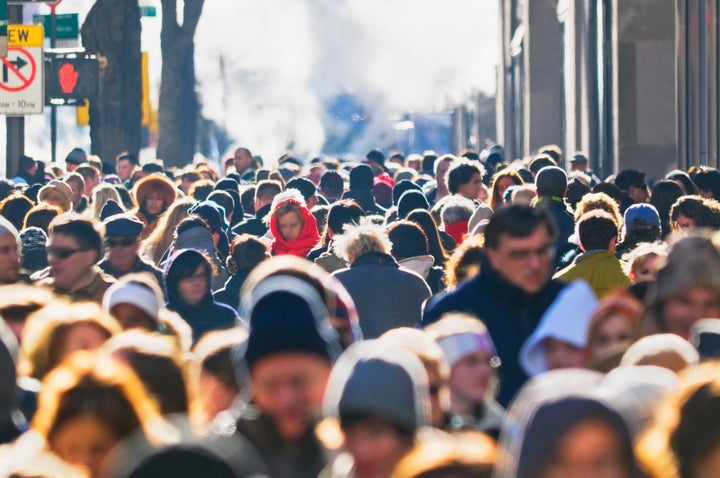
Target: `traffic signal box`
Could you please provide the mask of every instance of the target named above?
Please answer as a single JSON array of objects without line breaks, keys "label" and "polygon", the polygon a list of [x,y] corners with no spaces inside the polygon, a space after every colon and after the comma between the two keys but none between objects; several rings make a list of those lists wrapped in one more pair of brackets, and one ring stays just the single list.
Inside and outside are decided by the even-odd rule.
[{"label": "traffic signal box", "polygon": [[49,73],[46,77],[47,81],[46,90],[46,103],[59,105],[83,103],[86,99],[92,101],[97,97],[99,90],[99,63],[95,56],[82,53],[71,53],[67,54],[52,52],[46,59],[46,69]]}]

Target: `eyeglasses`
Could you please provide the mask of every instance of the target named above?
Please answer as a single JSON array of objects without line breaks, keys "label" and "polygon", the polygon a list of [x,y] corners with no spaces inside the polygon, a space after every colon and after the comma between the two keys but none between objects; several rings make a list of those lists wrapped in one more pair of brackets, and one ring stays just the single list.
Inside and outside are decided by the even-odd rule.
[{"label": "eyeglasses", "polygon": [[136,237],[126,237],[128,238],[110,239],[106,239],[105,243],[108,248],[112,248],[120,246],[121,247],[128,247],[132,245],[136,242]]},{"label": "eyeglasses", "polygon": [[533,257],[537,257],[541,259],[547,259],[552,258],[555,254],[555,249],[552,244],[548,244],[541,247],[537,249],[517,249],[509,251],[508,255],[512,260],[520,262],[521,261],[526,261]]},{"label": "eyeglasses", "polygon": [[46,252],[48,257],[55,257],[62,260],[66,259],[76,253],[91,250],[89,249],[76,249],[57,247],[47,247]]}]

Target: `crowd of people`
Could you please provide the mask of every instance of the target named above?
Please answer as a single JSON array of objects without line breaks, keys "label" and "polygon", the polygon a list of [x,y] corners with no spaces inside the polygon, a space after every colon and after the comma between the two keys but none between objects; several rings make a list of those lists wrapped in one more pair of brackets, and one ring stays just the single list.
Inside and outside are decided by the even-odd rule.
[{"label": "crowd of people", "polygon": [[222,172],[203,161],[174,170],[155,160],[142,165],[128,152],[108,162],[75,148],[60,166],[21,156],[15,175],[0,184],[0,477],[321,477],[325,478],[594,477],[720,477],[720,334],[720,172],[711,168],[679,169],[651,182],[642,171],[627,168],[601,181],[580,152],[566,159],[559,147],[549,144],[524,160],[506,160],[499,146],[452,155],[369,152],[360,162],[321,157],[304,163],[288,153],[271,164],[240,147],[222,163]]}]

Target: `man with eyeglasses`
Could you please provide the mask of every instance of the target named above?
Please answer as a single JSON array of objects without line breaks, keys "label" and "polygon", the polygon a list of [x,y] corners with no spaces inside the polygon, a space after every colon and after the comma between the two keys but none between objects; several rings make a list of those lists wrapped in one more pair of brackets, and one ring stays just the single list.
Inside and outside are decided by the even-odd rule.
[{"label": "man with eyeglasses", "polygon": [[140,236],[145,225],[134,216],[129,214],[116,214],[104,219],[105,229],[105,257],[98,265],[103,272],[117,279],[129,273],[147,272],[153,275],[163,290],[163,274],[159,269],[142,259],[139,254],[140,242]]},{"label": "man with eyeglasses", "polygon": [[93,301],[101,303],[104,293],[115,280],[111,277],[107,276],[96,264],[103,252],[103,241],[102,226],[99,222],[83,218],[75,213],[67,213],[56,217],[49,225],[49,237],[47,251],[49,268],[42,273],[47,273],[47,277],[39,280],[37,284],[51,288],[55,293],[69,297],[72,301]]},{"label": "man with eyeglasses", "polygon": [[423,326],[437,321],[444,314],[450,312],[466,312],[475,315],[485,323],[503,364],[498,371],[500,389],[497,400],[505,407],[528,378],[519,363],[519,352],[523,343],[534,330],[543,314],[564,286],[562,282],[551,280],[553,270],[554,244],[557,234],[557,228],[553,219],[545,209],[521,205],[513,205],[498,209],[487,225],[485,231],[485,250],[480,260],[480,273],[451,291],[435,296],[426,306],[422,321]]}]

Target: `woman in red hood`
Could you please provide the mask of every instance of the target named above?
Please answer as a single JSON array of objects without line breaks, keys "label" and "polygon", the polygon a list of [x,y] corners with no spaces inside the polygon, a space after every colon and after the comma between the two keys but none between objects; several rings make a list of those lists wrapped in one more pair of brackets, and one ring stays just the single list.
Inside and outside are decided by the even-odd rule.
[{"label": "woman in red hood", "polygon": [[317,244],[320,238],[315,218],[301,199],[290,197],[277,202],[277,203],[270,213],[270,229],[273,235],[274,239],[271,245],[271,251],[273,255],[280,255],[289,254],[304,258]]}]

